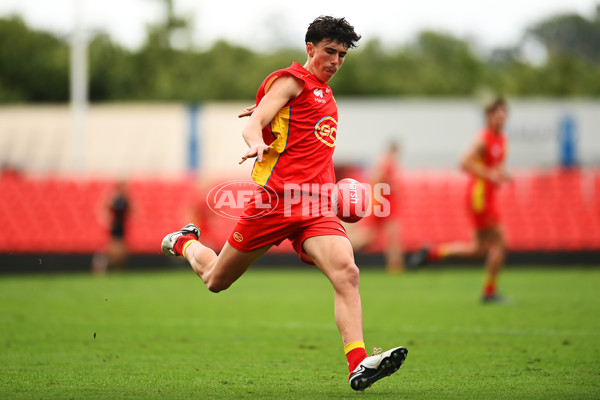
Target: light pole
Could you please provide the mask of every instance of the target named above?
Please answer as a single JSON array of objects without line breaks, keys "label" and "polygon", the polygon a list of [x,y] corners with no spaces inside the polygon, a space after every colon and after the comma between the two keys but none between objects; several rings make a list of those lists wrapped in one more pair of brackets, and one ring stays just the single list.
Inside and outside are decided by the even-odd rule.
[{"label": "light pole", "polygon": [[85,0],[73,0],[73,30],[71,40],[70,69],[70,101],[72,117],[71,166],[71,170],[76,173],[83,173],[85,169],[86,131],[86,119],[88,104],[87,49],[87,40],[84,27]]}]

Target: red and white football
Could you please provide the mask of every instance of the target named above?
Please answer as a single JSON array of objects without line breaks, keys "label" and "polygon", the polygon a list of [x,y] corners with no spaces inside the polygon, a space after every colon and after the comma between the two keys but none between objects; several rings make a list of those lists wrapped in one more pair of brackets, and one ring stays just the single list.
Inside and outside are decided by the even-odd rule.
[{"label": "red and white football", "polygon": [[370,195],[366,186],[354,179],[348,178],[340,180],[337,184],[332,196],[332,206],[338,218],[343,221],[349,223],[353,223],[357,222],[365,216],[369,208]]}]

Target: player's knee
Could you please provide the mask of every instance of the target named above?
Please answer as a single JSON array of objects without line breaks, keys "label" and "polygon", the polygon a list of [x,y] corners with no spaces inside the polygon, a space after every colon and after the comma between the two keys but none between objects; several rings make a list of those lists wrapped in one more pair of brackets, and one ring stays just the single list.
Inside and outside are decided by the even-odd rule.
[{"label": "player's knee", "polygon": [[206,285],[208,289],[208,290],[214,293],[218,293],[230,287],[230,284],[224,284],[220,282],[210,282]]},{"label": "player's knee", "polygon": [[331,281],[333,281],[334,286],[350,286],[354,288],[358,287],[359,283],[359,269],[354,262],[349,261],[344,263],[343,264],[335,275],[335,278]]},{"label": "player's knee", "polygon": [[227,289],[231,286],[232,282],[229,281],[221,278],[211,277],[209,277],[206,281],[205,283],[208,290],[214,293],[218,293]]},{"label": "player's knee", "polygon": [[490,245],[490,251],[499,254],[504,254],[505,252],[506,247],[505,243],[501,238]]}]

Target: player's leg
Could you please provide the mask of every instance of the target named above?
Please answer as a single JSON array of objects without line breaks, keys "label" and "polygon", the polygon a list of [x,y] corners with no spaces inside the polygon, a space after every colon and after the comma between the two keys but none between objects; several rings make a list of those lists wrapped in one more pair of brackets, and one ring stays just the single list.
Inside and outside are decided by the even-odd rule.
[{"label": "player's leg", "polygon": [[307,238],[303,243],[302,248],[330,281],[334,289],[334,306],[336,323],[342,337],[349,368],[349,381],[353,390],[364,390],[378,380],[393,373],[400,368],[406,357],[407,351],[404,347],[398,347],[377,355],[368,357],[365,349],[362,326],[362,308],[359,290],[359,270],[355,263],[350,241],[344,236],[326,235]]},{"label": "player's leg", "polygon": [[194,271],[203,281],[209,290],[218,292],[226,289],[241,276],[254,261],[268,250],[270,246],[266,246],[246,252],[239,251],[226,242],[218,256],[212,249],[204,245],[199,241],[200,229],[192,224],[188,224],[179,231],[166,235],[162,243],[162,250],[167,255],[181,255],[185,257]]},{"label": "player's leg", "polygon": [[242,252],[236,249],[226,242],[218,256],[213,250],[194,239],[186,248],[183,254],[196,274],[201,278],[209,290],[213,292],[219,292],[228,288],[244,273],[253,262],[267,251],[271,246],[267,246],[250,252]]},{"label": "player's leg", "polygon": [[471,242],[455,242],[438,245],[435,249],[437,252],[438,259],[449,258],[481,258],[485,256],[486,252],[486,246],[484,241],[477,231],[473,235]]},{"label": "player's leg", "polygon": [[303,249],[332,283],[334,290],[334,306],[336,322],[345,346],[354,341],[363,341],[362,324],[362,309],[359,291],[359,271],[354,261],[352,246],[347,238],[343,236],[330,235],[310,237],[303,242]]},{"label": "player's leg", "polygon": [[409,257],[408,264],[411,267],[416,267],[424,265],[428,263],[446,259],[461,258],[469,259],[472,258],[481,258],[485,256],[487,250],[485,242],[477,230],[476,230],[471,241],[467,242],[452,242],[439,244],[435,246],[423,248]]},{"label": "player's leg", "polygon": [[385,252],[386,262],[386,271],[389,273],[394,275],[402,273],[404,270],[404,262],[402,245],[401,234],[401,226],[399,222],[391,217],[389,219],[385,225],[387,236],[387,240]]},{"label": "player's leg", "polygon": [[127,249],[126,244],[123,238],[115,238],[110,241],[109,247],[109,267],[118,270],[123,270],[124,266],[127,256]]},{"label": "player's leg", "polygon": [[467,210],[474,226],[475,233],[471,242],[464,242],[446,243],[435,246],[431,248],[425,248],[414,254],[409,258],[408,262],[409,266],[414,267],[426,264],[430,262],[448,258],[480,258],[486,255],[487,249],[485,241],[480,232],[486,230],[497,222],[497,215],[493,191],[486,189],[487,185],[482,185],[480,181],[475,181],[477,182],[468,188],[467,199]]},{"label": "player's leg", "polygon": [[504,263],[506,252],[506,245],[504,235],[501,227],[498,225],[481,233],[485,241],[488,245],[488,251],[485,268],[485,277],[482,297],[483,301],[492,301],[501,300],[501,298],[496,294],[498,278]]}]

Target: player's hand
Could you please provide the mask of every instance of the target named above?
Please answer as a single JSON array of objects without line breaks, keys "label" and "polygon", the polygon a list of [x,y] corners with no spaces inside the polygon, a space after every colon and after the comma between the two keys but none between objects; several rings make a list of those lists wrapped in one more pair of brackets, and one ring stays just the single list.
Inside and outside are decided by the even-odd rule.
[{"label": "player's hand", "polygon": [[496,170],[492,170],[487,173],[487,178],[494,186],[498,186],[500,184],[504,181],[504,176],[501,171]]},{"label": "player's hand", "polygon": [[243,110],[238,116],[238,118],[242,118],[244,117],[251,116],[255,109],[256,109],[256,105],[252,105],[243,109]]},{"label": "player's hand", "polygon": [[250,148],[242,157],[239,163],[240,164],[241,164],[249,158],[251,158],[256,157],[258,162],[262,162],[263,156],[263,155],[267,153],[271,150],[271,146],[267,145],[263,143],[264,144],[255,145]]}]

